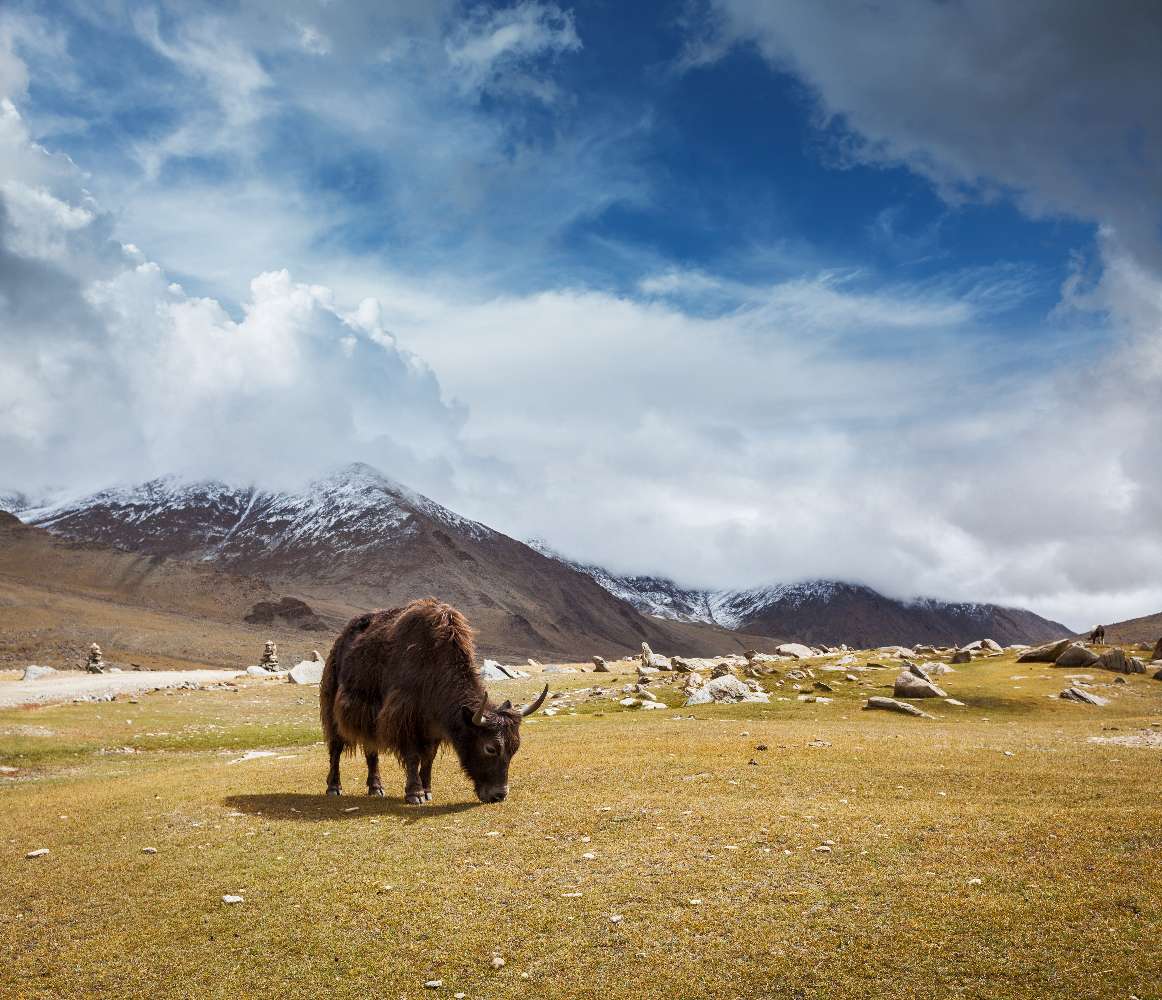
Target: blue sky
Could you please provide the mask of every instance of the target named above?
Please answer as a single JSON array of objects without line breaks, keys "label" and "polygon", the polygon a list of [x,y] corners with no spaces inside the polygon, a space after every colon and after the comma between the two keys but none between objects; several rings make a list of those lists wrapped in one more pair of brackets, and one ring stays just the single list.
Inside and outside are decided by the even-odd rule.
[{"label": "blue sky", "polygon": [[[1162,607],[1157,489],[1158,289],[1162,253],[1162,15],[1137,2],[976,3],[693,0],[665,3],[436,2],[14,3],[0,11],[0,90],[6,99],[0,179],[6,223],[0,278],[29,298],[34,272],[70,322],[8,302],[3,457],[14,488],[75,488],[166,471],[284,480],[356,457],[516,536],[544,536],[569,555],[696,584],[735,585],[827,575],[860,580],[894,593],[1013,601],[1083,623]],[[99,418],[82,418],[60,385],[63,377],[117,396]],[[1096,553],[1117,553],[1119,573],[1102,566]]]}]

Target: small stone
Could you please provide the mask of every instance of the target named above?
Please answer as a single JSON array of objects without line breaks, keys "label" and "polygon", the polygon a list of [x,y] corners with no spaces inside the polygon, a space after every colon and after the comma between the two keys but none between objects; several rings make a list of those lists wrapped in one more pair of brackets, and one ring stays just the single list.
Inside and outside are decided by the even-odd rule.
[{"label": "small stone", "polygon": [[244,896],[227,894],[222,896],[222,902],[228,905],[241,904],[244,900]]},{"label": "small stone", "polygon": [[596,859],[596,855],[592,852],[586,852],[581,855],[582,859],[591,861]]},{"label": "small stone", "polygon": [[153,855],[157,854],[157,849],[153,847],[142,847],[142,853],[149,855]]},{"label": "small stone", "polygon": [[612,925],[620,924],[623,920],[623,916],[619,914],[615,914],[610,916],[609,920]]},{"label": "small stone", "polygon": [[443,979],[433,979],[425,982],[423,986],[427,989],[431,989],[435,990],[443,987]]},{"label": "small stone", "polygon": [[492,968],[498,970],[504,968],[506,964],[506,960],[498,955],[493,955],[490,962]]},{"label": "small stone", "polygon": [[488,831],[484,836],[491,837],[499,837],[500,835],[499,831]]},{"label": "small stone", "polygon": [[50,854],[50,850],[46,848],[40,848],[26,853],[25,857],[28,859],[33,859],[49,855]]},{"label": "small stone", "polygon": [[692,898],[688,900],[689,905],[695,906],[699,906],[703,904],[703,900],[699,898]]},{"label": "small stone", "polygon": [[832,853],[832,847],[826,844],[822,844],[814,848],[814,852],[819,853]]},{"label": "small stone", "polygon": [[983,884],[983,880],[980,878],[973,878],[969,879],[967,884],[970,886],[979,886]]}]

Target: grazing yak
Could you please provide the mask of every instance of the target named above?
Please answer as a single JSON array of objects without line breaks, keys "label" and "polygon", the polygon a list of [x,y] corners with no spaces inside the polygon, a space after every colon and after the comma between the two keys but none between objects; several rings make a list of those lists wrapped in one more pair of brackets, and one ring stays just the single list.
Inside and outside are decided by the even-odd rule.
[{"label": "grazing yak", "polygon": [[1094,628],[1090,634],[1089,639],[1090,643],[1103,644],[1105,643],[1106,630],[1104,626],[1100,625]]},{"label": "grazing yak", "polygon": [[331,758],[326,794],[341,795],[340,756],[362,745],[368,762],[368,795],[384,795],[378,766],[379,752],[391,751],[406,770],[405,797],[408,804],[430,802],[432,762],[441,743],[451,743],[481,802],[500,802],[507,796],[509,764],[520,746],[520,722],[542,706],[548,691],[547,684],[533,704],[517,709],[508,701],[492,705],[474,667],[475,654],[471,628],[457,609],[429,598],[393,610],[370,612],[352,620],[337,639],[325,664],[320,687],[321,722]]}]

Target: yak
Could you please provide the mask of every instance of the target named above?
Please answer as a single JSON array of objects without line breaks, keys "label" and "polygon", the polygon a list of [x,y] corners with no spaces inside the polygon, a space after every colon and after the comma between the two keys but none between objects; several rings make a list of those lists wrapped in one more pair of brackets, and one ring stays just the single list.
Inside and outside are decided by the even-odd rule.
[{"label": "yak", "polygon": [[459,610],[429,597],[400,608],[370,612],[350,621],[333,645],[323,671],[320,690],[320,716],[330,756],[327,795],[341,795],[340,757],[362,745],[366,758],[368,795],[384,796],[378,754],[389,750],[406,770],[405,801],[415,806],[431,800],[431,771],[436,752],[443,743],[450,743],[481,802],[498,803],[507,797],[509,765],[520,745],[520,721],[540,709],[548,693],[547,684],[535,701],[524,707],[514,707],[510,701],[492,705],[474,666],[475,654],[472,629]]}]

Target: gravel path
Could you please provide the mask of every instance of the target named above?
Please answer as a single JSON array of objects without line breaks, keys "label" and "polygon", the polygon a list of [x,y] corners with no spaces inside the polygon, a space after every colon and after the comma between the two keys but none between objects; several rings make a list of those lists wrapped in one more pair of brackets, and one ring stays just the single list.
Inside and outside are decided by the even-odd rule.
[{"label": "gravel path", "polygon": [[243,676],[244,672],[227,670],[191,670],[187,671],[136,671],[117,674],[95,674],[64,672],[29,681],[0,682],[0,708],[17,707],[23,705],[70,701],[78,699],[99,700],[118,694],[133,694],[166,688],[174,688],[189,684],[199,686],[227,682]]}]

